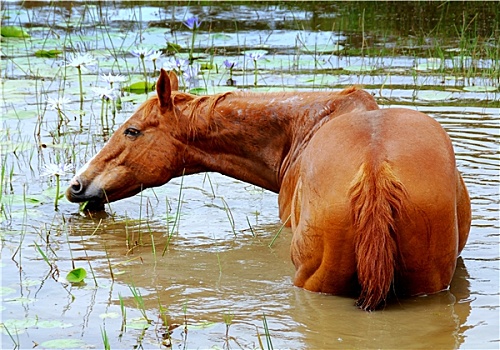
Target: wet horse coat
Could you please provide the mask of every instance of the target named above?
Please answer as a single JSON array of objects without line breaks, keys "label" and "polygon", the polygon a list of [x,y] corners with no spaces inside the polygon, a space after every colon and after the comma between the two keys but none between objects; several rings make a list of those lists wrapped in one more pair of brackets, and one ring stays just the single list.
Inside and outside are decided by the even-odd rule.
[{"label": "wet horse coat", "polygon": [[295,92],[262,94],[238,92],[199,97],[177,91],[177,77],[162,70],[157,85],[157,96],[150,98],[115,132],[105,147],[77,173],[66,193],[68,200],[75,202],[89,201],[91,207],[100,208],[104,203],[133,195],[145,188],[161,185],[178,176],[206,171],[215,171],[279,193],[280,219],[291,224],[293,232],[291,258],[296,268],[295,285],[313,291],[340,295],[357,293],[360,308],[372,310],[384,303],[392,287],[397,295],[413,295],[435,293],[448,287],[454,272],[457,258],[467,239],[471,221],[470,201],[465,185],[456,168],[453,149],[448,135],[435,120],[424,114],[406,109],[380,109],[371,95],[353,87],[339,92]]}]

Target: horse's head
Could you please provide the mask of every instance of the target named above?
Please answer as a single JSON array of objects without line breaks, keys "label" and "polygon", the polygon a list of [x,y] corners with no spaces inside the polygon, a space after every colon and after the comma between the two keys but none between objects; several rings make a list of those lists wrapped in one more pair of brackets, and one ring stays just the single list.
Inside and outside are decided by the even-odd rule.
[{"label": "horse's head", "polygon": [[88,202],[88,208],[97,209],[102,209],[105,203],[132,196],[138,193],[143,189],[161,185],[169,181],[173,177],[181,175],[183,168],[179,136],[179,121],[174,110],[172,91],[178,90],[178,80],[174,73],[168,73],[162,70],[156,86],[157,96],[150,98],[122,125],[117,129],[103,149],[78,171],[66,192],[66,196],[70,202]]}]

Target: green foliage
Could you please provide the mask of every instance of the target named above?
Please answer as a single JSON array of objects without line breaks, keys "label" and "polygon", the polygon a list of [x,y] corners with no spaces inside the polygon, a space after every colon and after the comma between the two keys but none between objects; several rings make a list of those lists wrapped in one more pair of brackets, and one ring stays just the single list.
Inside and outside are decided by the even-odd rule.
[{"label": "green foliage", "polygon": [[63,53],[61,52],[63,51],[54,49],[52,50],[42,50],[44,49],[36,51],[34,55],[37,57],[48,58],[54,58]]},{"label": "green foliage", "polygon": [[133,93],[140,94],[150,92],[154,90],[155,88],[155,83],[151,82],[140,81],[132,84],[124,88],[125,91]]},{"label": "green foliage", "polygon": [[77,284],[83,282],[83,281],[87,275],[87,273],[85,269],[83,268],[76,268],[72,270],[67,274],[66,279],[69,282],[73,284]]},{"label": "green foliage", "polygon": [[23,38],[30,37],[30,35],[20,27],[16,26],[2,26],[0,32],[1,30],[1,36],[4,37],[19,38]]}]

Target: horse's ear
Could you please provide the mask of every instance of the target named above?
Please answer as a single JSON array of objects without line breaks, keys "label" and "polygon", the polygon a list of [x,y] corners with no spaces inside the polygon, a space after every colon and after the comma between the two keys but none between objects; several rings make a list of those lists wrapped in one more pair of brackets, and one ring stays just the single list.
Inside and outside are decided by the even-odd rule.
[{"label": "horse's ear", "polygon": [[170,71],[168,74],[170,79],[171,90],[174,91],[178,91],[179,89],[179,85],[178,78],[175,72],[174,71]]},{"label": "horse's ear", "polygon": [[159,103],[161,108],[171,108],[171,93],[172,89],[169,74],[162,68],[160,71],[160,77],[159,77],[156,85],[156,89]]}]

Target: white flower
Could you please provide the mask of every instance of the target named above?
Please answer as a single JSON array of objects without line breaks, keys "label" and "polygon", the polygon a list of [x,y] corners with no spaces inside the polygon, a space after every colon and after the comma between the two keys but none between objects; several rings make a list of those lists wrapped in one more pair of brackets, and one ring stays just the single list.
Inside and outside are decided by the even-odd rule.
[{"label": "white flower", "polygon": [[66,62],[66,66],[71,66],[77,68],[86,68],[86,66],[92,66],[96,64],[97,62],[92,55],[91,55],[87,53],[85,54],[75,54],[71,55],[70,59]]},{"label": "white flower", "polygon": [[265,56],[265,53],[261,52],[251,52],[246,54],[249,58],[255,61],[259,60]]},{"label": "white flower", "polygon": [[171,57],[168,61],[164,63],[163,67],[167,70],[176,70],[181,72],[188,68],[188,64],[189,66],[189,61],[184,59],[175,58]]},{"label": "white flower", "polygon": [[113,88],[105,88],[99,87],[96,87],[92,88],[92,90],[95,94],[97,96],[101,98],[101,99],[105,99],[112,100],[116,99],[117,96],[118,98],[118,91]]},{"label": "white flower", "polygon": [[113,75],[110,73],[108,73],[108,75],[103,74],[102,76],[101,74],[101,80],[102,80],[110,84],[111,85],[116,82],[123,82],[128,79],[127,78],[121,75]]},{"label": "white flower", "polygon": [[154,53],[153,50],[144,48],[138,48],[136,49],[131,51],[131,54],[136,57],[143,59],[148,57],[152,55]]},{"label": "white flower", "polygon": [[157,51],[153,52],[150,56],[149,54],[149,59],[154,62],[155,61],[160,58],[163,57],[163,53],[162,55],[161,51]]},{"label": "white flower", "polygon": [[68,164],[57,164],[49,163],[44,166],[44,170],[41,174],[41,176],[62,176],[71,171],[72,167]]},{"label": "white flower", "polygon": [[57,99],[49,97],[47,100],[46,100],[49,106],[52,110],[62,111],[64,109],[64,105],[68,104],[72,101],[65,97],[58,97]]}]

